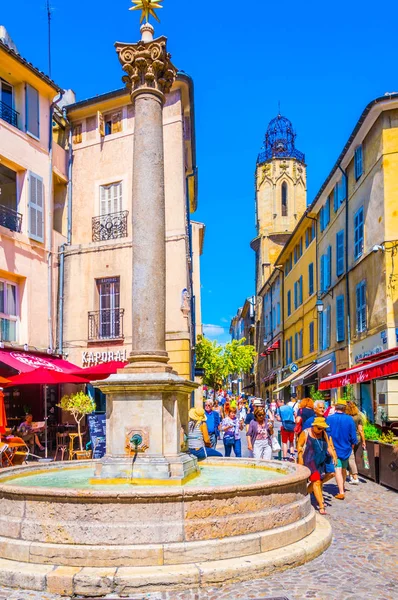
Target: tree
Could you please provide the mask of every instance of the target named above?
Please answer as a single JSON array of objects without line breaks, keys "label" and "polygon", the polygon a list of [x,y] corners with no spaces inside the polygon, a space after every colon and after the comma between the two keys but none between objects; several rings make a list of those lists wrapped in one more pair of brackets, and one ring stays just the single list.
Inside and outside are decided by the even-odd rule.
[{"label": "tree", "polygon": [[203,382],[216,390],[219,388],[229,375],[231,375],[249,372],[253,364],[256,351],[253,345],[245,345],[245,338],[238,340],[234,340],[223,346],[214,341],[213,342],[202,336],[198,336],[198,341],[196,347],[196,366],[205,370]]},{"label": "tree", "polygon": [[63,396],[58,406],[63,410],[71,413],[77,423],[80,448],[83,452],[83,446],[80,427],[82,419],[88,414],[91,414],[95,409],[95,403],[93,399],[82,391],[77,393]]}]

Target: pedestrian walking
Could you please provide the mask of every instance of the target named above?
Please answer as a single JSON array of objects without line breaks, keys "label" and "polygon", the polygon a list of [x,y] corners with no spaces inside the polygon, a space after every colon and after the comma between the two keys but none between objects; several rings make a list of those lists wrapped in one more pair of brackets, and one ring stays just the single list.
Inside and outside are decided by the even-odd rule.
[{"label": "pedestrian walking", "polygon": [[188,445],[188,452],[193,455],[196,456],[199,461],[206,459],[207,457],[222,456],[220,452],[212,448],[206,424],[206,418],[204,408],[194,408],[196,407],[190,409],[189,414],[188,433],[187,437]]},{"label": "pedestrian walking", "polygon": [[315,418],[314,403],[311,398],[303,398],[300,403],[296,419],[296,425],[301,425],[301,429],[304,429],[307,420],[312,417]]},{"label": "pedestrian walking", "polygon": [[346,414],[346,402],[341,399],[337,401],[334,414],[327,418],[327,423],[329,426],[328,436],[332,438],[334,447],[337,455],[337,464],[335,470],[336,481],[338,486],[339,492],[334,498],[344,501],[345,495],[345,483],[347,474],[348,460],[355,445],[357,440],[355,424],[353,419],[350,415]]},{"label": "pedestrian walking", "polygon": [[267,419],[264,407],[256,407],[254,413],[254,420],[252,420],[246,433],[248,448],[253,454],[253,458],[258,459],[271,460],[272,456],[272,440],[273,428],[272,423]]},{"label": "pedestrian walking", "polygon": [[346,413],[352,417],[354,421],[356,429],[356,442],[349,458],[350,483],[355,485],[359,485],[358,470],[356,463],[355,454],[360,444],[365,451],[366,449],[366,443],[363,426],[363,419],[360,413],[358,408],[354,402],[350,401],[347,404]]},{"label": "pedestrian walking", "polygon": [[211,446],[214,449],[216,449],[218,439],[220,435],[220,417],[219,412],[213,409],[213,402],[207,399],[205,403],[205,408],[206,424],[210,440]]},{"label": "pedestrian walking", "polygon": [[316,400],[313,404],[314,415],[307,418],[304,423],[302,428],[304,429],[309,428],[312,426],[313,422],[316,417],[322,417],[326,418],[325,415],[325,404],[324,400]]},{"label": "pedestrian walking", "polygon": [[233,448],[236,457],[241,457],[241,444],[240,433],[243,428],[243,422],[238,419],[237,412],[235,407],[230,407],[229,414],[223,420],[221,424],[221,429],[224,433],[223,439],[226,457],[230,457]]},{"label": "pedestrian walking", "polygon": [[320,514],[326,514],[323,496],[323,485],[334,476],[334,467],[337,463],[337,458],[333,443],[326,433],[328,426],[324,418],[317,417],[310,428],[303,430],[298,439],[297,447],[298,455],[298,464],[305,465],[311,472],[309,480],[308,493],[314,493],[318,506]]},{"label": "pedestrian walking", "polygon": [[276,419],[282,423],[281,431],[282,449],[282,456],[283,460],[294,460],[295,456],[294,439],[295,435],[294,431],[295,427],[295,416],[293,407],[287,403],[286,404],[281,400],[277,400],[277,410],[275,414]]}]

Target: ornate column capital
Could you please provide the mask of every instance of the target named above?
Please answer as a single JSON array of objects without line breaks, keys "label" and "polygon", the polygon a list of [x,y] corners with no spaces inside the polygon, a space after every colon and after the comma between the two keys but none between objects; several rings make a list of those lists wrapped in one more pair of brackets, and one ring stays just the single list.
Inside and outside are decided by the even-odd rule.
[{"label": "ornate column capital", "polygon": [[149,42],[141,41],[135,44],[119,43],[115,44],[119,59],[123,69],[127,74],[122,78],[130,92],[132,99],[138,94],[143,92],[152,93],[160,97],[163,102],[168,91],[169,92],[176,77],[177,71],[171,61],[171,56],[166,49],[167,38],[163,36]]}]

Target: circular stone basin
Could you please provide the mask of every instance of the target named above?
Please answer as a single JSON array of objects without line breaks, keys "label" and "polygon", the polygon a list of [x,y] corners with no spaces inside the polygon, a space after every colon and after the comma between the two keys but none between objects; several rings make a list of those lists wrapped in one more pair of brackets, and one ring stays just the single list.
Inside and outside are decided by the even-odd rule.
[{"label": "circular stone basin", "polygon": [[[3,569],[8,568],[13,574],[15,586],[51,591],[50,581],[69,581],[67,589],[69,595],[104,595],[111,592],[127,595],[136,591],[162,589],[166,586],[190,587],[213,584],[232,579],[230,561],[240,559],[235,571],[237,579],[248,578],[254,573],[263,575],[276,569],[302,563],[320,554],[330,544],[331,534],[328,524],[322,526],[320,535],[307,491],[308,469],[298,465],[273,461],[216,458],[201,463],[199,476],[182,485],[140,486],[137,482],[105,485],[94,481],[95,461],[43,464],[5,469],[0,472],[0,557]],[[18,575],[24,562],[32,575],[22,581]],[[273,558],[273,552],[283,547],[281,558]],[[241,557],[245,557],[245,567],[242,571]]]}]

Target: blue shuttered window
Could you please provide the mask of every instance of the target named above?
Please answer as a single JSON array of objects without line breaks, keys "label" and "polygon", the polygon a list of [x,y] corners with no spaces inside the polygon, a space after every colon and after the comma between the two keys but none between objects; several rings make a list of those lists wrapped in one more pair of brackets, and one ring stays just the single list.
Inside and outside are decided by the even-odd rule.
[{"label": "blue shuttered window", "polygon": [[325,280],[326,289],[329,289],[331,285],[332,265],[332,248],[330,245],[327,250],[326,257],[326,282]]},{"label": "blue shuttered window", "polygon": [[320,260],[320,290],[322,293],[325,289],[325,255],[321,255]]},{"label": "blue shuttered window", "polygon": [[294,335],[294,355],[295,359],[299,358],[299,354],[298,339],[298,335],[297,331]]},{"label": "blue shuttered window", "polygon": [[341,295],[336,298],[336,341],[339,342],[344,341],[345,337],[345,318],[344,299],[344,295]]},{"label": "blue shuttered window", "polygon": [[301,305],[303,302],[303,278],[301,275],[298,282],[299,301],[299,305]]},{"label": "blue shuttered window", "polygon": [[310,322],[309,327],[309,352],[313,352],[314,350],[314,322]]},{"label": "blue shuttered window", "polygon": [[287,316],[290,316],[291,314],[291,293],[290,289],[287,293]]},{"label": "blue shuttered window", "polygon": [[299,337],[298,335],[299,343],[299,358],[302,358],[303,356],[303,331],[302,328],[299,332]]},{"label": "blue shuttered window", "polygon": [[314,292],[314,267],[313,263],[310,263],[308,267],[308,295],[311,296]]},{"label": "blue shuttered window", "polygon": [[363,172],[363,157],[362,146],[358,146],[355,151],[354,164],[355,175],[355,179],[358,180],[361,176]]},{"label": "blue shuttered window", "polygon": [[289,364],[289,341],[288,338],[285,342],[285,364]]},{"label": "blue shuttered window", "polygon": [[294,282],[294,308],[297,309],[298,305],[298,281]]},{"label": "blue shuttered window", "polygon": [[329,306],[324,309],[325,310],[321,313],[321,317],[319,319],[319,345],[321,350],[327,350],[330,346],[330,342],[331,320],[331,307]]},{"label": "blue shuttered window", "polygon": [[354,214],[354,258],[356,259],[360,257],[363,252],[364,238],[364,219],[363,206]]},{"label": "blue shuttered window", "polygon": [[320,229],[321,233],[324,229],[324,207],[322,206],[320,210],[319,217],[319,221]]},{"label": "blue shuttered window", "polygon": [[324,349],[328,349],[330,347],[331,339],[331,308],[332,307],[328,306],[325,311],[326,322],[325,327],[326,332],[325,347]]},{"label": "blue shuttered window", "polygon": [[343,274],[344,270],[344,230],[340,230],[336,235],[336,276],[338,277]]},{"label": "blue shuttered window", "polygon": [[277,320],[276,324],[278,327],[281,323],[281,306],[279,301],[277,304],[276,310],[277,308],[276,314],[277,312]]},{"label": "blue shuttered window", "polygon": [[330,221],[330,197],[328,197],[325,203],[324,208],[324,227],[325,229],[328,225]]},{"label": "blue shuttered window", "polygon": [[362,280],[356,287],[356,326],[357,332],[362,332],[366,330],[367,326],[366,301],[366,280]]}]

